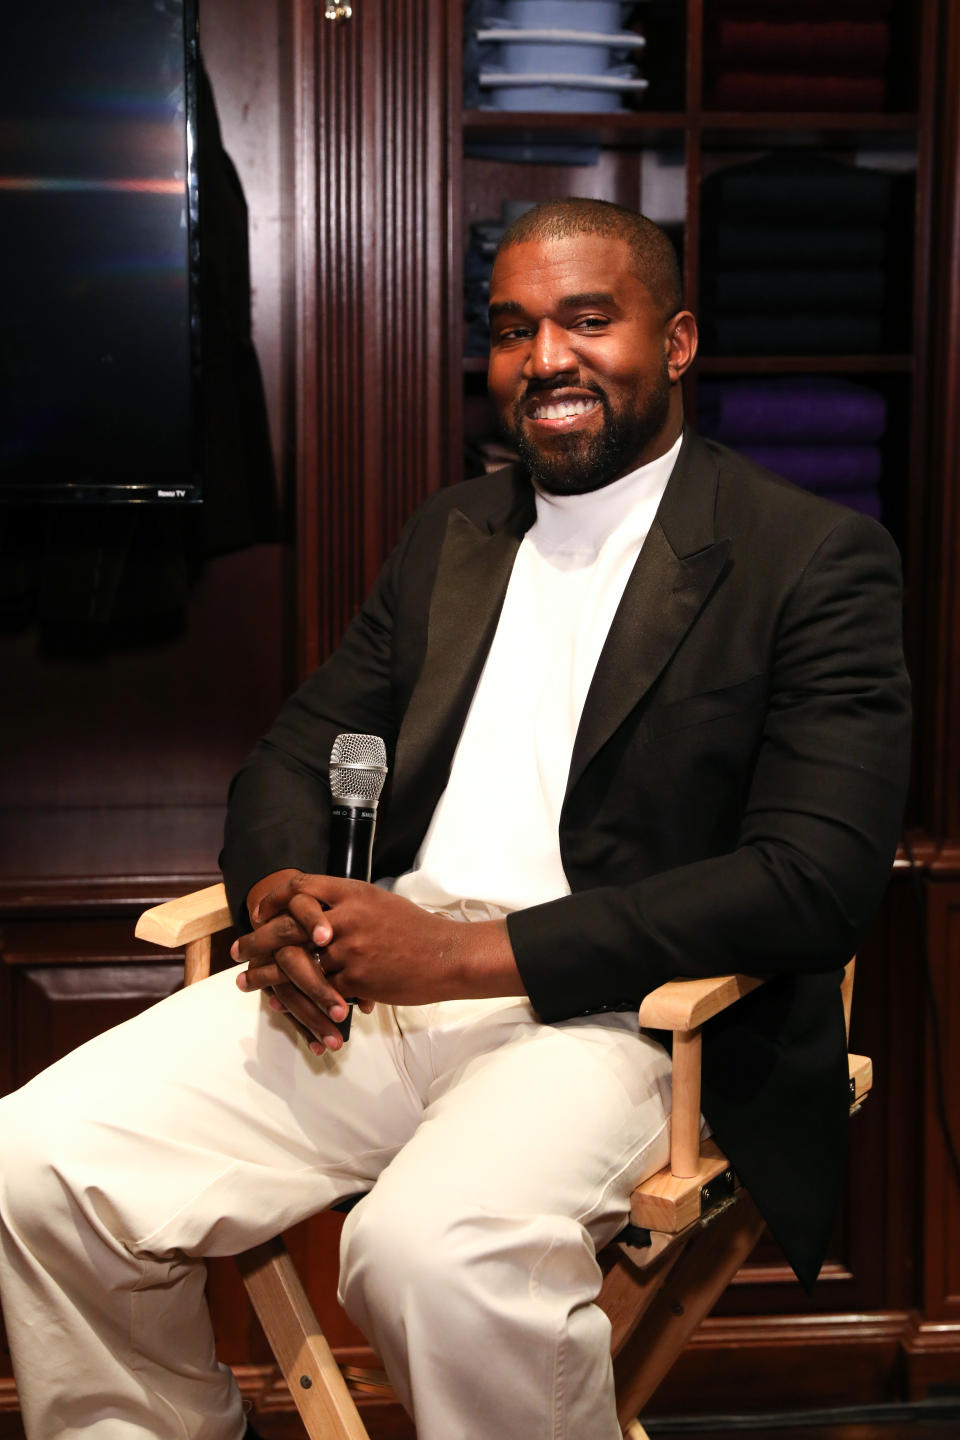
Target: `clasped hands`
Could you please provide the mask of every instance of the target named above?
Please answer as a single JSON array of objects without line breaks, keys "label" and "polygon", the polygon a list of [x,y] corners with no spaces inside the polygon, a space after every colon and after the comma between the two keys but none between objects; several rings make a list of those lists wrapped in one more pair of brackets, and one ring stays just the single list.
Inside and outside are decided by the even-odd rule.
[{"label": "clasped hands", "polygon": [[365,882],[293,871],[257,901],[250,915],[255,929],[235,942],[230,954],[248,967],[236,977],[239,989],[269,991],[272,1007],[289,1013],[315,1053],[339,1049],[343,1042],[336,1024],[346,1018],[348,996],[368,1014],[376,1001],[397,1005],[419,1005],[445,999],[524,994],[503,920],[463,923],[424,910],[404,898]]}]

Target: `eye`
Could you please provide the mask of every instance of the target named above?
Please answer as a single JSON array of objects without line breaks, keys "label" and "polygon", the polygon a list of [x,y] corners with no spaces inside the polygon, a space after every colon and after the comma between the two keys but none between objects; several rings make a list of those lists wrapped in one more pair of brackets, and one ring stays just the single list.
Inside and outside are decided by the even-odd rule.
[{"label": "eye", "polygon": [[589,315],[578,318],[574,323],[573,328],[590,333],[594,333],[606,328],[610,323],[608,317],[601,315]]},{"label": "eye", "polygon": [[511,327],[494,331],[491,338],[494,344],[508,343],[529,337],[531,332],[528,326],[518,324]]}]

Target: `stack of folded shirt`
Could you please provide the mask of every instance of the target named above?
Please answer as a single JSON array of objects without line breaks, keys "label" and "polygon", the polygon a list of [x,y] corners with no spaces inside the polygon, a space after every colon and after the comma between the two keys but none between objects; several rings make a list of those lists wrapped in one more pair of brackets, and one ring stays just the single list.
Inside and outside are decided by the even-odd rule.
[{"label": "stack of folded shirt", "polygon": [[466,331],[465,352],[467,356],[486,357],[489,350],[489,326],[488,313],[490,290],[490,279],[495,253],[501,237],[510,224],[533,205],[534,201],[505,201],[502,206],[500,219],[480,220],[471,224],[464,271],[464,296]]},{"label": "stack of folded shirt", "polygon": [[890,53],[890,0],[715,0],[708,13],[708,45],[705,63],[707,103],[718,109],[753,111],[880,111],[888,103],[887,70]]},{"label": "stack of folded shirt", "polygon": [[782,379],[701,381],[698,390],[698,429],[796,484],[875,518],[880,518],[881,440],[886,430],[887,414],[885,396],[865,386],[838,378],[797,376]]},{"label": "stack of folded shirt", "polygon": [[465,106],[516,111],[602,112],[622,109],[627,99],[641,94],[648,86],[630,62],[644,48],[644,37],[622,29],[623,4],[618,0],[472,0],[467,11],[465,34]]},{"label": "stack of folded shirt", "polygon": [[704,349],[731,355],[874,353],[902,344],[910,301],[903,286],[893,283],[906,257],[895,251],[909,231],[897,221],[905,195],[903,178],[806,153],[785,153],[725,169],[706,179],[702,187],[701,314]]}]

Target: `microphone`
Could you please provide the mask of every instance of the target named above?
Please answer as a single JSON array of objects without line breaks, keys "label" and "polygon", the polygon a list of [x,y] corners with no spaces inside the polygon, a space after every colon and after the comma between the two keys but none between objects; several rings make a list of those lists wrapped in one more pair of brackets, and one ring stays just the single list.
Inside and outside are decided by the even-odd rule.
[{"label": "microphone", "polygon": [[385,743],[380,737],[360,734],[340,733],[334,741],[329,766],[332,803],[328,873],[347,878],[369,881],[377,806],[387,773]]},{"label": "microphone", "polygon": [[[383,739],[373,735],[342,733],[335,738],[331,753],[329,771],[332,803],[329,848],[327,867],[328,874],[370,882],[377,807],[387,774],[386,751]],[[352,1016],[352,1004],[345,1019],[338,1026],[344,1040],[348,1040]]]}]

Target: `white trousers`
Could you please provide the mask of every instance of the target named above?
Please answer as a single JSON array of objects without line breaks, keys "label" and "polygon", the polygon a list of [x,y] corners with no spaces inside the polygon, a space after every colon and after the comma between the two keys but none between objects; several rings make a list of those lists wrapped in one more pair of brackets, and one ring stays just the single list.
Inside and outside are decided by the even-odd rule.
[{"label": "white trousers", "polygon": [[240,993],[231,971],[189,988],[75,1051],[0,1104],[0,1286],[28,1437],[44,1440],[240,1440],[245,1427],[239,1395],[227,1367],[216,1364],[201,1257],[239,1252],[348,1195],[374,1186],[346,1219],[341,1250],[341,1301],[373,1344],[424,1440],[612,1440],[620,1435],[613,1406],[608,1321],[593,1303],[601,1280],[594,1252],[625,1224],[631,1189],[668,1160],[670,1060],[628,1014],[604,1015],[542,1026],[524,1000],[467,1001],[354,1014],[351,1040],[339,1054],[316,1058],[259,996]]}]

